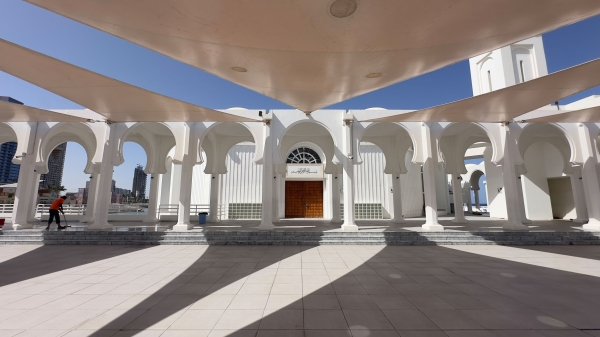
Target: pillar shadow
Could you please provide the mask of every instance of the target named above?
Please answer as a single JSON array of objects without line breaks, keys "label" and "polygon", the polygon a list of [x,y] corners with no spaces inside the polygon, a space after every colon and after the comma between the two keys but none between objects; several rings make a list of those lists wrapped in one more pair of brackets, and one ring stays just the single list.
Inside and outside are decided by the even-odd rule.
[{"label": "pillar shadow", "polygon": [[[405,330],[509,330],[600,329],[600,322],[596,318],[600,311],[600,278],[500,259],[439,246],[419,247],[408,247],[318,246],[263,246],[241,247],[209,246],[203,254],[180,274],[136,306],[112,320],[90,336],[97,337],[104,336],[105,330],[119,330],[119,336],[132,336],[163,323],[165,329],[223,328],[223,324],[230,322],[231,326],[227,336],[295,336],[294,330],[304,336],[322,329],[327,336],[371,336]],[[341,263],[349,267],[347,271],[332,274],[321,268],[329,281],[305,288],[298,299],[258,317],[238,317],[226,311],[217,319],[202,309],[199,303],[223,300],[222,309],[227,309],[232,296],[214,296],[236,294],[248,277],[264,273],[267,269],[278,268],[288,257],[297,260],[298,254],[311,253],[315,249],[321,249],[325,252],[356,251],[355,259],[328,263]],[[303,268],[302,262],[297,262],[297,268]],[[235,250],[245,250],[241,256]]]},{"label": "pillar shadow", "polygon": [[142,250],[147,249],[147,247],[117,246],[110,247],[102,246],[40,246],[26,253],[7,260],[0,263],[0,287],[32,279],[43,276],[107,259]]}]

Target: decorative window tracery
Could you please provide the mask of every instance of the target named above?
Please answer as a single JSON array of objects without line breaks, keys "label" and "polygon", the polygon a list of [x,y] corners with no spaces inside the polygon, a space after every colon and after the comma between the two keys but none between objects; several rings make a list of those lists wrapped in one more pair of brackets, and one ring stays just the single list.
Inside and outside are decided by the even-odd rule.
[{"label": "decorative window tracery", "polygon": [[287,158],[286,163],[291,164],[321,164],[322,162],[320,157],[317,152],[310,148],[306,147],[298,147],[289,154]]}]

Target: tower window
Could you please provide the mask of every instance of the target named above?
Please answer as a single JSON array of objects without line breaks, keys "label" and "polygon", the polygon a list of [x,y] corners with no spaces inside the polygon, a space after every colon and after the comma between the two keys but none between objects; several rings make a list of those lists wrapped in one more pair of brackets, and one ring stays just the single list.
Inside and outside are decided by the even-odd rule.
[{"label": "tower window", "polygon": [[521,59],[520,64],[521,80],[523,82],[525,82],[524,70],[523,66],[523,62]]},{"label": "tower window", "polygon": [[492,85],[491,71],[489,70],[487,71],[488,79],[489,91],[491,92],[493,90]]}]

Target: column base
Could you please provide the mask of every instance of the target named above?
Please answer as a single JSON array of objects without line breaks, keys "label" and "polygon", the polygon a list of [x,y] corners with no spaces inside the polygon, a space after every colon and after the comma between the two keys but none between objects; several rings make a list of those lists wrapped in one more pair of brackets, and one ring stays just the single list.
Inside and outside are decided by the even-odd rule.
[{"label": "column base", "polygon": [[589,219],[572,219],[573,222],[578,223],[582,223],[584,224],[589,222]]},{"label": "column base", "polygon": [[270,222],[261,222],[261,223],[258,227],[259,230],[271,230],[275,229],[275,226]]},{"label": "column base", "polygon": [[10,224],[6,224],[5,223],[3,231],[5,229],[11,230],[10,226],[12,229],[13,230],[32,229],[34,225],[30,223],[18,223],[20,224],[15,223],[11,225]]},{"label": "column base", "polygon": [[193,229],[193,225],[188,223],[179,223],[175,225],[174,225],[172,229],[174,231],[187,231]]},{"label": "column base", "polygon": [[469,220],[468,220],[464,218],[457,218],[455,217],[452,221],[452,223],[461,224],[465,224],[469,223]]},{"label": "column base", "polygon": [[600,231],[600,221],[596,220],[597,219],[590,218],[588,223],[583,225],[583,229],[587,230],[596,231]]},{"label": "column base", "polygon": [[527,219],[523,219],[522,222],[522,224],[531,224],[532,222],[531,220]]},{"label": "column base", "polygon": [[522,224],[514,223],[507,223],[503,225],[503,229],[505,230],[516,231],[529,231],[529,227]]},{"label": "column base", "polygon": [[426,231],[444,231],[444,227],[441,225],[437,223],[433,224],[427,224],[427,223],[422,225],[422,229]]},{"label": "column base", "polygon": [[353,224],[349,225],[345,225],[345,224],[341,226],[341,229],[344,231],[353,231],[355,232],[359,230],[357,225]]},{"label": "column base", "polygon": [[113,225],[108,223],[109,222],[103,223],[97,223],[95,222],[93,223],[87,227],[87,229],[92,230],[103,230],[112,229],[113,227]]}]

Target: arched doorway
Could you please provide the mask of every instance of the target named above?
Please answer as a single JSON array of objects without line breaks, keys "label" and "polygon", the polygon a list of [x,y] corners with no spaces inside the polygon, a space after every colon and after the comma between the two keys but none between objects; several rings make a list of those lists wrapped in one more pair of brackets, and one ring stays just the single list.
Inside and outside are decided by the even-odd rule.
[{"label": "arched doorway", "polygon": [[307,144],[296,147],[286,156],[285,206],[285,218],[324,218],[324,170],[322,158],[323,154],[319,154],[316,145],[311,146]]}]

